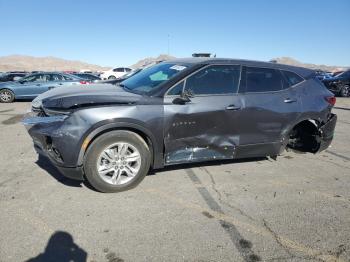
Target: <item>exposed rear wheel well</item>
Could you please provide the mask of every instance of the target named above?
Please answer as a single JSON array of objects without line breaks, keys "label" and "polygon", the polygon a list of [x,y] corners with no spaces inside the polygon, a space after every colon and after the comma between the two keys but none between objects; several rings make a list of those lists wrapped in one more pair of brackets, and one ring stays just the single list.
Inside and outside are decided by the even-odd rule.
[{"label": "exposed rear wheel well", "polygon": [[304,120],[296,125],[291,131],[289,135],[289,140],[287,146],[290,149],[302,152],[307,152],[316,153],[318,150],[320,146],[318,125],[316,121],[314,120]]}]

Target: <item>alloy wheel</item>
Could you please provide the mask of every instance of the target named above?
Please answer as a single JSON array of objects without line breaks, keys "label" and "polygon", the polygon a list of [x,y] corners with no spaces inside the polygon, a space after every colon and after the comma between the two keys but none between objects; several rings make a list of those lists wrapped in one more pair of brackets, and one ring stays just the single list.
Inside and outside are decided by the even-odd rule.
[{"label": "alloy wheel", "polygon": [[131,181],[138,173],[140,169],[141,165],[141,157],[140,153],[137,148],[130,144],[125,142],[119,142],[109,146],[103,150],[98,159],[97,164],[97,170],[100,177],[106,182],[112,185],[122,185],[127,183]]},{"label": "alloy wheel", "polygon": [[3,91],[0,93],[0,97],[1,101],[5,102],[9,102],[11,100],[12,96],[10,92],[8,91]]}]

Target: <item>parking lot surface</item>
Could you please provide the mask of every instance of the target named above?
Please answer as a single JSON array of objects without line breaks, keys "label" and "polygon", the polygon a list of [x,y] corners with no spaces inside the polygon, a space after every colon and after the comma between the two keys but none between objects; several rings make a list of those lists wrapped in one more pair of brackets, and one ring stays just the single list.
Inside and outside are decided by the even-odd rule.
[{"label": "parking lot surface", "polygon": [[338,99],[334,112],[339,114],[335,138],[330,148],[318,155],[286,152],[275,160],[269,158],[238,161],[213,162],[202,165],[184,165],[153,171],[136,189],[116,194],[103,194],[95,191],[86,184],[64,178],[45,158],[38,158],[28,134],[20,122],[22,115],[30,106],[30,102],[19,102],[11,104],[0,104],[0,236],[0,261],[93,261],[119,262],[124,261],[350,261],[350,99]]}]

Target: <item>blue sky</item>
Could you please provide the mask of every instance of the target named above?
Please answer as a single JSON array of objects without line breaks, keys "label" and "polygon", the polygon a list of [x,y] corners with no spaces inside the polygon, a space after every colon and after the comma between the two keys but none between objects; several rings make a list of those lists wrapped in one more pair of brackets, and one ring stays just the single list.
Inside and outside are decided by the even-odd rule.
[{"label": "blue sky", "polygon": [[69,0],[52,1],[36,0],[29,1],[7,0],[0,0],[0,8],[1,18],[0,55],[21,54],[37,56],[53,56],[109,66],[120,65],[130,65],[142,58],[168,52],[168,35],[170,35],[170,54],[179,57],[185,57],[199,51],[216,53],[218,57],[228,57],[261,60],[269,60],[274,57],[289,56],[305,62],[321,64],[350,66],[350,0],[321,1],[317,0],[304,1],[300,0],[244,0],[240,1],[208,0],[195,1],[183,0],[170,1],[162,0],[147,1],[137,0],[112,1],[102,0],[97,1]]}]

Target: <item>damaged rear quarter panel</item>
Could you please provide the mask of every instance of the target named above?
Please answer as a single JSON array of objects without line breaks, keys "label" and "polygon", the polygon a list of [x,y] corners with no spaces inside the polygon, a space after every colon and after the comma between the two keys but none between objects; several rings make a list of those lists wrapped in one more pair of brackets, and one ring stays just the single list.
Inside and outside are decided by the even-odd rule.
[{"label": "damaged rear quarter panel", "polygon": [[300,117],[299,122],[303,120],[315,120],[321,123],[325,123],[328,119],[330,115],[332,107],[329,104],[324,98],[328,96],[333,96],[333,93],[332,93],[313,79],[309,79],[300,85],[298,92],[300,93],[301,105],[301,111],[302,113]]}]

